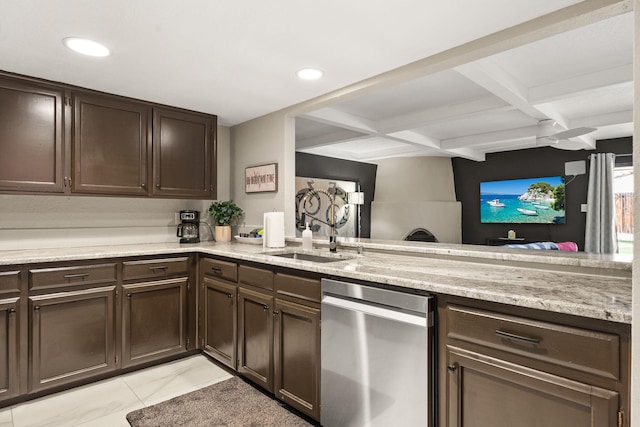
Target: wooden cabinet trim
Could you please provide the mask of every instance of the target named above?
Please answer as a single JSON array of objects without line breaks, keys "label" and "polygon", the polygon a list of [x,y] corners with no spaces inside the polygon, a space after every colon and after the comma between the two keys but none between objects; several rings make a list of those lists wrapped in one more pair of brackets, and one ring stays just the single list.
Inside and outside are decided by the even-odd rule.
[{"label": "wooden cabinet trim", "polygon": [[[202,289],[204,295],[202,296],[203,302],[202,335],[202,347],[203,351],[224,364],[235,370],[237,366],[238,306],[237,301],[238,297],[237,293],[238,289],[237,285],[228,283],[205,276],[203,280]],[[209,341],[213,329],[224,329],[223,333],[228,333],[231,337],[230,351],[226,351],[216,346],[217,343],[213,343]],[[219,304],[229,304],[225,308],[230,311],[222,311],[220,306],[209,306],[209,292],[215,292],[219,298]],[[227,313],[230,315],[219,322],[213,322],[209,315],[222,316]]]},{"label": "wooden cabinet trim", "polygon": [[201,258],[200,268],[201,274],[211,276],[222,279],[228,280],[236,283],[238,279],[238,266],[235,262],[230,262],[209,258]]},{"label": "wooden cabinet trim", "polygon": [[[50,168],[51,175],[44,181],[35,176],[21,177],[16,175],[24,175],[25,163],[34,162],[33,158],[24,158],[6,155],[2,156],[4,144],[8,145],[14,142],[7,137],[0,139],[0,156],[10,161],[12,165],[3,165],[0,158],[0,169],[8,171],[15,167],[21,168],[15,171],[16,176],[9,175],[4,179],[0,176],[0,191],[12,193],[61,193],[65,192],[63,176],[65,162],[64,149],[65,140],[64,135],[64,122],[65,118],[64,95],[61,88],[32,80],[17,79],[4,75],[0,75],[0,112],[5,108],[15,114],[15,106],[3,103],[2,91],[8,91],[30,95],[50,98],[53,103],[51,116],[45,117],[52,122],[47,124],[52,127],[48,142],[50,146],[50,158],[44,158],[47,148],[42,140],[35,148],[25,144],[24,150],[32,149],[32,153],[24,152],[19,154],[28,157],[36,152],[42,155],[41,162],[48,163],[35,166],[39,173]],[[28,121],[30,112],[19,116],[17,122],[25,132],[30,130],[43,131],[45,126],[42,106],[31,110],[37,111],[38,117],[35,125]],[[32,136],[24,139],[31,143],[45,136],[39,133],[36,138]],[[9,132],[18,130],[6,127]]]},{"label": "wooden cabinet trim", "polygon": [[0,342],[0,352],[4,353],[0,358],[4,363],[0,364],[0,369],[5,374],[0,376],[3,381],[0,384],[0,401],[14,397],[19,395],[20,391],[19,360],[20,335],[19,330],[20,321],[19,320],[21,315],[19,302],[20,298],[8,298],[0,300],[0,328],[5,331],[4,338],[7,340]]},{"label": "wooden cabinet trim", "polygon": [[[115,286],[108,286],[83,290],[33,296],[29,297],[30,337],[31,345],[29,363],[29,392],[35,392],[74,381],[84,379],[115,370],[116,366],[115,339]],[[51,363],[42,354],[42,346],[44,342],[42,335],[42,324],[41,313],[51,307],[59,306],[63,304],[72,304],[91,299],[104,299],[104,332],[105,336],[103,361],[94,365],[71,370],[67,372],[62,372],[50,377],[44,377],[40,364]],[[78,319],[73,322],[65,322],[65,325],[72,327],[78,326]],[[69,355],[81,359],[83,354]],[[63,317],[57,314],[56,318],[62,321]],[[82,319],[90,321],[94,319]]]},{"label": "wooden cabinet trim", "polygon": [[[148,175],[151,144],[151,109],[148,105],[108,95],[97,95],[79,92],[74,92],[73,97],[73,121],[72,148],[73,168],[72,191],[79,193],[127,195],[145,196],[149,194],[148,184]],[[138,139],[137,156],[137,172],[127,177],[132,182],[116,184],[106,182],[87,182],[81,171],[85,170],[83,163],[86,154],[90,156],[92,154],[84,148],[85,138],[99,138],[101,143],[106,136],[104,131],[120,133],[122,128],[115,123],[85,122],[83,115],[83,107],[117,111],[137,115],[139,119],[137,135]],[[114,144],[97,145],[101,148],[110,152],[114,152]],[[90,124],[101,130],[96,135],[84,134],[90,131]],[[130,161],[136,159],[123,153],[120,157]],[[118,179],[123,180],[126,174],[118,173]],[[113,142],[125,142],[124,137]],[[104,158],[104,153],[100,153],[100,158]]]},{"label": "wooden cabinet trim", "polygon": [[[320,310],[292,302],[276,299],[274,317],[274,392],[277,398],[317,420],[320,418]],[[285,317],[291,317],[308,324],[308,329],[304,335],[312,341],[311,346],[304,350],[309,352],[310,358],[309,364],[312,368],[302,376],[294,377],[290,374],[287,379],[294,384],[285,384],[284,376],[287,369],[296,369],[295,364],[303,356],[298,351],[293,354],[285,354],[284,341],[287,334],[285,327]],[[309,396],[305,399],[300,393],[296,394],[296,388],[307,388],[306,392]],[[292,389],[287,389],[288,385],[292,385]],[[288,355],[293,359],[287,359]]]},{"label": "wooden cabinet trim", "polygon": [[178,258],[150,259],[145,259],[133,261],[125,261],[122,263],[123,267],[123,280],[127,281],[152,278],[159,279],[179,274],[188,274],[189,270],[189,257],[180,257]]},{"label": "wooden cabinet trim", "polygon": [[62,287],[77,286],[91,286],[114,283],[117,282],[117,263],[109,263],[107,264],[81,265],[62,267],[57,267],[37,268],[29,269],[29,289],[33,291],[48,290]]},{"label": "wooden cabinet trim", "polygon": [[[274,298],[268,293],[248,289],[239,287],[238,293],[238,372],[246,376],[252,381],[258,384],[270,392],[273,392],[273,310]],[[262,357],[262,360],[257,363],[263,364],[264,372],[259,372],[254,367],[250,366],[247,360],[251,355],[247,356],[248,350],[248,345],[257,346],[258,337],[247,337],[247,328],[253,325],[245,308],[247,302],[263,306],[264,315],[259,319],[254,319],[255,322],[265,324],[264,334],[258,338],[267,341],[267,348],[263,354],[259,354],[258,358]]]},{"label": "wooden cabinet trim", "polygon": [[617,335],[535,320],[453,305],[446,307],[447,325],[447,338],[480,345],[517,355],[612,379],[620,379],[620,340]]},{"label": "wooden cabinet trim", "polygon": [[8,271],[0,271],[0,295],[2,294],[17,293],[21,291],[22,287],[22,274],[21,270],[10,270]]},{"label": "wooden cabinet trim", "polygon": [[[476,372],[486,378],[494,378],[499,382],[505,384],[513,384],[521,388],[530,389],[536,393],[550,396],[567,401],[584,408],[590,415],[591,425],[611,426],[616,425],[616,417],[619,401],[619,394],[614,391],[604,389],[564,378],[463,349],[448,344],[447,348],[448,382],[448,425],[462,425],[465,419],[474,418],[474,414],[463,412],[464,401],[463,397],[466,371]],[[490,408],[484,407],[483,410],[501,412],[496,408]],[[533,425],[540,425],[536,420],[526,420]],[[517,420],[510,420],[511,424],[517,424]]]},{"label": "wooden cabinet trim", "polygon": [[319,303],[321,299],[321,287],[320,280],[303,277],[282,273],[277,273],[275,276],[275,284],[276,292],[281,295],[285,295]]},{"label": "wooden cabinet trim", "polygon": [[[152,195],[157,196],[181,197],[206,199],[210,197],[213,192],[212,183],[212,165],[213,131],[217,122],[216,117],[199,113],[187,113],[180,110],[169,108],[153,107],[153,151],[152,172],[153,178]],[[163,131],[165,122],[169,123],[170,121],[183,123],[202,128],[201,152],[197,153],[190,147],[182,147],[182,152],[190,151],[194,158],[181,164],[173,163],[170,171],[163,170],[167,164],[163,162],[164,140]],[[202,162],[202,180],[196,185],[185,186],[181,187],[166,181],[175,180],[175,177],[191,171],[193,174],[194,162]],[[174,128],[170,134],[177,134],[184,129]],[[170,141],[167,145],[170,149],[173,145]],[[195,139],[190,141],[192,144]]]},{"label": "wooden cabinet trim", "polygon": [[[123,285],[122,310],[122,366],[126,367],[181,353],[187,350],[187,288],[189,281],[188,277],[178,277],[169,279]],[[132,346],[134,345],[133,338],[132,322],[136,319],[141,322],[145,320],[138,316],[134,316],[132,312],[132,307],[133,299],[138,295],[143,295],[156,291],[173,289],[177,288],[179,293],[178,310],[177,317],[179,318],[178,333],[178,338],[177,342],[167,347],[156,348],[145,353],[137,355],[133,354]]]}]

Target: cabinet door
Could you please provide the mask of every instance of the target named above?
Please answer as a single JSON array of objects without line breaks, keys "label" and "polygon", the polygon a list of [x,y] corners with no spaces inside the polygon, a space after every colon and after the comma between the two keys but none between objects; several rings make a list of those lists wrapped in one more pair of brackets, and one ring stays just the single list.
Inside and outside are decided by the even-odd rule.
[{"label": "cabinet door", "polygon": [[563,378],[476,353],[449,346],[448,351],[448,405],[449,426],[482,427],[492,427],[503,425],[526,427],[554,427],[613,426],[617,425],[618,393]]},{"label": "cabinet door", "polygon": [[237,344],[237,307],[236,302],[237,286],[221,282],[204,276],[203,283],[204,318],[203,329],[203,349],[206,353],[235,370],[237,361],[237,354],[236,350]]},{"label": "cabinet door", "polygon": [[80,94],[76,94],[74,98],[73,171],[72,187],[74,192],[132,195],[144,195],[148,194],[147,185],[148,159],[151,108],[146,105],[112,98]]},{"label": "cabinet door", "polygon": [[0,82],[0,190],[25,192],[29,191],[64,192],[63,177],[64,170],[63,159],[63,94],[59,91],[3,78]]},{"label": "cabinet door", "polygon": [[153,195],[187,198],[209,198],[212,193],[213,155],[215,148],[213,135],[215,123],[214,117],[205,115],[165,109],[154,109],[153,118],[153,177],[154,183],[152,191]]},{"label": "cabinet door", "polygon": [[274,317],[274,390],[276,397],[295,408],[317,420],[320,416],[319,406],[320,352],[320,310],[287,301],[276,299]]},{"label": "cabinet door", "polygon": [[30,384],[29,393],[81,379],[92,377],[116,369],[115,342],[115,286],[29,297],[31,352],[29,371]]},{"label": "cabinet door", "polygon": [[272,311],[273,297],[268,294],[257,292],[243,288],[239,288],[238,293],[239,297],[238,318],[238,371],[252,381],[273,393],[273,316]]},{"label": "cabinet door", "polygon": [[18,327],[19,307],[18,298],[0,300],[0,401],[9,398],[19,395],[19,369],[18,360],[19,338]]},{"label": "cabinet door", "polygon": [[122,286],[124,295],[123,301],[122,344],[123,351],[122,366],[125,367],[142,363],[187,351],[187,295],[188,277],[170,279]]}]

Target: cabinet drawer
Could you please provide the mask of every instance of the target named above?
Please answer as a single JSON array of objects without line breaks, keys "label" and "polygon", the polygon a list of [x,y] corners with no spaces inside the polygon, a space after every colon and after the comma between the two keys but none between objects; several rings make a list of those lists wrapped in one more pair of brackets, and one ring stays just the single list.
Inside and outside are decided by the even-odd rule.
[{"label": "cabinet drawer", "polygon": [[201,270],[203,274],[236,282],[238,278],[238,269],[237,264],[223,261],[206,258],[201,260]]},{"label": "cabinet drawer", "polygon": [[128,280],[154,278],[161,278],[181,274],[187,274],[189,270],[189,257],[181,257],[179,258],[155,259],[147,260],[123,262],[123,280]]},{"label": "cabinet drawer", "polygon": [[273,289],[273,272],[269,270],[246,266],[239,266],[239,282],[243,284],[247,284],[261,288],[271,290]]},{"label": "cabinet drawer", "polygon": [[19,292],[21,288],[21,281],[20,283],[21,276],[21,272],[17,270],[13,270],[11,271],[0,271],[0,294],[9,293]]},{"label": "cabinet drawer", "polygon": [[616,335],[539,321],[457,306],[447,306],[447,337],[496,349],[513,354],[566,367],[607,378],[620,379],[620,338]]},{"label": "cabinet drawer", "polygon": [[321,287],[320,280],[301,277],[285,274],[277,273],[275,280],[276,290],[278,294],[292,296],[316,302],[320,302],[321,296]]},{"label": "cabinet drawer", "polygon": [[116,284],[116,263],[107,264],[76,266],[64,267],[29,269],[29,288],[33,290],[48,289],[62,286],[77,285]]}]

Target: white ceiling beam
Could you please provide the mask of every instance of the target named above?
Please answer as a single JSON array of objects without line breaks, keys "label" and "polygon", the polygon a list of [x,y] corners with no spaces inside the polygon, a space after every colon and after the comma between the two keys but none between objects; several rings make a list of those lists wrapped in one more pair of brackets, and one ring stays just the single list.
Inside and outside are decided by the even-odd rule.
[{"label": "white ceiling beam", "polygon": [[481,162],[487,160],[484,152],[477,151],[469,148],[460,148],[458,149],[447,150],[447,152],[451,154],[451,156],[464,158],[475,161]]},{"label": "white ceiling beam", "polygon": [[309,112],[301,116],[301,117],[321,123],[367,134],[378,134],[378,127],[375,121],[373,121],[360,117],[332,108],[325,108],[315,111]]},{"label": "white ceiling beam", "polygon": [[524,149],[537,147],[535,137],[530,137],[518,140],[510,141],[504,141],[493,145],[489,145],[483,146],[482,150],[486,153],[490,153],[508,151]]},{"label": "white ceiling beam", "polygon": [[448,150],[466,147],[473,147],[475,148],[502,143],[508,141],[515,141],[530,138],[535,138],[538,130],[538,126],[529,126],[524,127],[499,131],[466,136],[441,140],[441,147]]},{"label": "white ceiling beam", "polygon": [[494,96],[486,96],[455,104],[442,106],[416,111],[387,119],[383,119],[378,122],[378,127],[381,132],[390,133],[402,130],[411,129],[439,122],[450,119],[493,111],[509,109],[513,108],[510,104]]},{"label": "white ceiling beam", "polygon": [[603,114],[577,118],[572,119],[570,123],[572,128],[583,127],[598,127],[632,123],[633,121],[633,110],[625,110],[627,111],[622,111]]},{"label": "white ceiling beam", "polygon": [[442,155],[438,150],[437,152],[425,147],[411,146],[406,146],[404,147],[397,147],[367,151],[360,152],[360,160],[365,161],[377,160],[378,159],[387,158],[405,156],[403,157],[409,156]]},{"label": "white ceiling beam", "polygon": [[423,146],[431,148],[440,149],[441,147],[441,141],[438,139],[430,137],[414,131],[408,130],[399,131],[387,134],[390,137],[401,142],[405,142],[410,143],[413,145]]},{"label": "white ceiling beam", "polygon": [[539,120],[547,118],[542,112],[530,104],[528,100],[528,88],[520,82],[512,75],[508,73],[490,59],[484,59],[471,63],[462,65],[454,68],[460,74],[511,105],[528,115]]},{"label": "white ceiling beam", "polygon": [[620,84],[633,82],[633,68],[632,63],[620,66],[611,68],[597,72],[582,75],[544,85],[529,88],[529,92],[528,96],[529,102],[533,105],[543,104],[561,99],[565,99],[574,95]]},{"label": "white ceiling beam", "polygon": [[307,148],[318,147],[364,139],[372,137],[372,136],[355,133],[352,131],[340,128],[335,128],[335,130],[330,132],[319,135],[316,135],[304,138],[296,137],[296,148]]}]

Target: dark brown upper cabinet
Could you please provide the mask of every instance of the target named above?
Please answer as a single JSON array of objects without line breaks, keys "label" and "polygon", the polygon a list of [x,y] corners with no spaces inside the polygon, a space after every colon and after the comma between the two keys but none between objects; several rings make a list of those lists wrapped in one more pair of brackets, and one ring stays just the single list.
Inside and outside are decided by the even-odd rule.
[{"label": "dark brown upper cabinet", "polygon": [[216,116],[163,106],[148,102],[30,78],[0,73],[0,192],[21,194],[50,193],[107,195],[120,196],[207,199],[216,197]]},{"label": "dark brown upper cabinet", "polygon": [[216,124],[214,117],[208,115],[184,112],[176,110],[154,108],[153,119],[154,136],[153,147],[153,183],[152,194],[160,196],[197,198],[209,198],[214,195],[212,178],[215,170],[213,159],[215,148],[214,128]]},{"label": "dark brown upper cabinet", "polygon": [[151,108],[145,104],[104,96],[94,96],[87,94],[75,94],[73,104],[74,108],[73,127],[73,162],[72,185],[73,192],[100,194],[137,195],[143,196],[148,194],[149,155],[151,148],[150,124],[151,116]]},{"label": "dark brown upper cabinet", "polygon": [[63,136],[64,110],[63,91],[29,82],[0,77],[0,191],[29,192],[33,191],[46,192],[64,192]]}]

